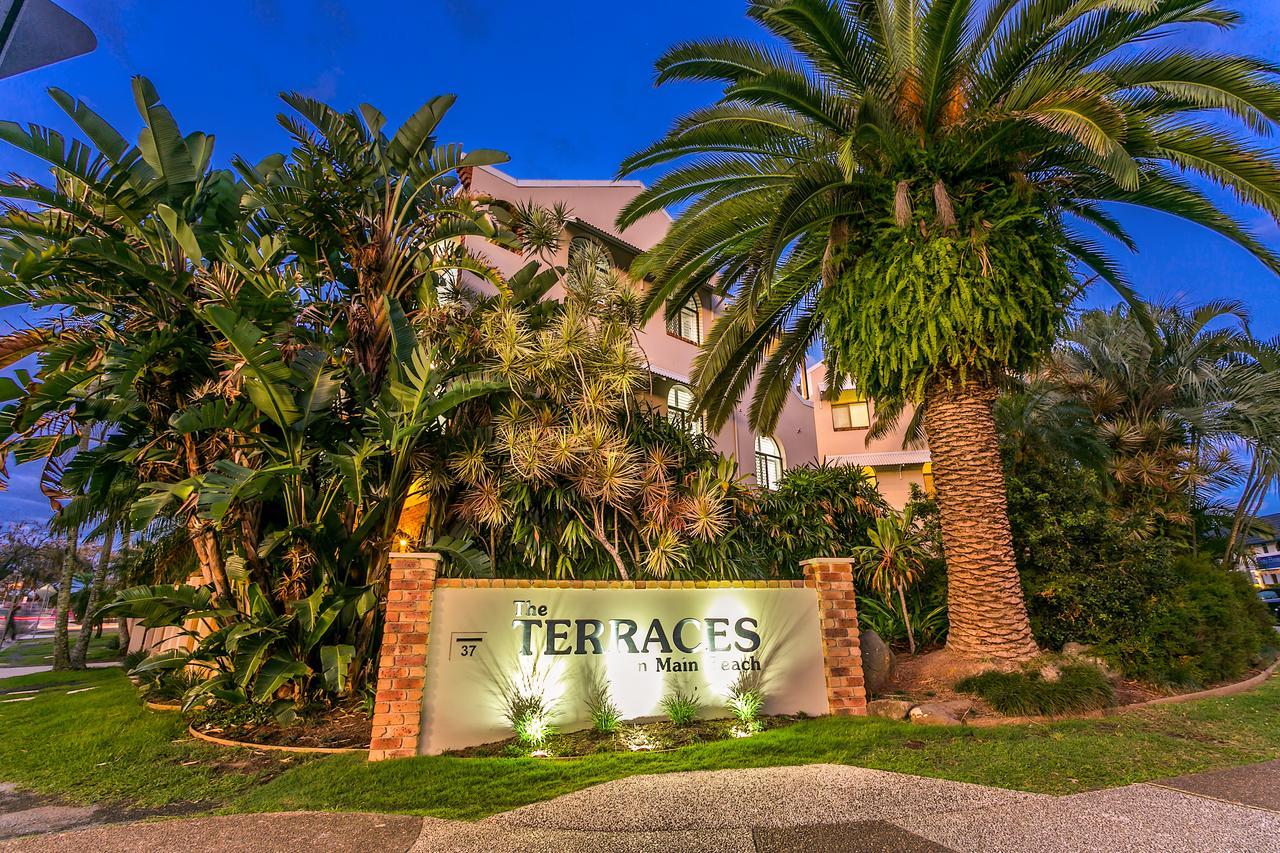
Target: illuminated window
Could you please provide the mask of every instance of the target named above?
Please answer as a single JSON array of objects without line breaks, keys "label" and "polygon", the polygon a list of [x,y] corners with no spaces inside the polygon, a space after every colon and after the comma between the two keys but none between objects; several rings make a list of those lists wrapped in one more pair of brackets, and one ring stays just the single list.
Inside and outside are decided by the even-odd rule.
[{"label": "illuminated window", "polygon": [[923,485],[925,493],[931,497],[935,495],[935,488],[931,462],[927,462],[922,465]]},{"label": "illuminated window", "polygon": [[686,428],[695,435],[701,435],[703,431],[703,425],[701,419],[694,416],[693,411],[694,400],[692,392],[687,386],[676,384],[671,387],[667,396],[667,417],[670,422]]},{"label": "illuminated window", "polygon": [[867,401],[835,402],[832,406],[832,423],[833,429],[840,431],[865,428],[869,427],[869,409]]},{"label": "illuminated window", "polygon": [[698,345],[702,342],[701,335],[700,312],[697,297],[693,297],[673,316],[667,320],[667,333]]},{"label": "illuminated window", "polygon": [[878,484],[878,480],[875,468],[870,466],[865,466],[861,469],[867,478],[868,482],[872,487],[876,487]]},{"label": "illuminated window", "polygon": [[765,436],[757,436],[755,446],[756,480],[758,485],[769,490],[777,489],[782,478],[784,467],[781,451],[778,444],[773,438]]}]

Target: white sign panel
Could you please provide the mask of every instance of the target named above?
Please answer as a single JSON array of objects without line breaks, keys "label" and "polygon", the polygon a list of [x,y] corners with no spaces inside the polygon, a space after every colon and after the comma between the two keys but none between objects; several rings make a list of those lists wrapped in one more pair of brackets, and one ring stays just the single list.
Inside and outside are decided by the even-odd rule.
[{"label": "white sign panel", "polygon": [[434,590],[420,753],[431,754],[499,740],[513,735],[503,712],[512,693],[540,696],[554,710],[553,723],[563,731],[589,726],[586,694],[603,680],[625,720],[661,718],[660,701],[672,691],[697,692],[706,716],[726,716],[725,703],[731,687],[741,678],[757,679],[766,697],[764,714],[828,713],[816,590],[807,588],[605,589],[443,587]]}]

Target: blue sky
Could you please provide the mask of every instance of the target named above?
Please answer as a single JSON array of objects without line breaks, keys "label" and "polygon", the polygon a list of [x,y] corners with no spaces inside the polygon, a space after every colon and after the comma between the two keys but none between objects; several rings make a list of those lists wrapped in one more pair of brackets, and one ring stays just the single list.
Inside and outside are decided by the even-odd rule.
[{"label": "blue sky", "polygon": [[[218,161],[225,163],[234,152],[255,159],[286,148],[285,134],[275,122],[281,90],[298,90],[343,108],[370,101],[396,123],[433,94],[455,93],[459,100],[443,126],[442,137],[475,148],[496,148],[510,153],[509,173],[526,178],[610,178],[622,158],[661,134],[676,116],[715,97],[715,87],[683,85],[653,88],[653,61],[673,42],[701,37],[754,35],[741,0],[656,0],[627,4],[580,0],[428,0],[424,2],[225,0],[210,3],[151,0],[57,0],[96,32],[100,46],[93,54],[0,82],[0,117],[68,128],[63,116],[43,93],[54,85],[82,98],[132,137],[138,126],[128,82],[135,73],[150,77],[184,129],[216,133]],[[1240,298],[1252,307],[1257,334],[1280,335],[1276,278],[1235,246],[1197,228],[1160,215],[1121,214],[1138,239],[1143,253],[1127,260],[1128,272],[1142,294],[1152,299]],[[1244,50],[1280,60],[1280,7],[1271,0],[1227,0],[1247,17],[1243,27],[1226,36],[1200,30],[1195,42],[1209,48]],[[0,509],[7,518],[46,517],[49,508],[28,472],[19,472],[9,492],[0,494]],[[35,164],[10,150],[0,148],[0,172],[35,174]],[[1108,291],[1089,295],[1097,305],[1115,301]],[[1280,232],[1270,225],[1264,237],[1280,246]],[[21,319],[11,314],[0,319],[7,326]]]}]

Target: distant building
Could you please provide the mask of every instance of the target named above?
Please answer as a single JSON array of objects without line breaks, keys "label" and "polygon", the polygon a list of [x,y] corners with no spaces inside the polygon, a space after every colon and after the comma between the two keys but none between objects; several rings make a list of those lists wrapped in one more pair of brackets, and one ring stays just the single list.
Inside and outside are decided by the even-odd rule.
[{"label": "distant building", "polygon": [[863,468],[874,480],[880,492],[891,506],[901,508],[909,499],[912,484],[932,495],[934,487],[930,454],[927,447],[904,448],[905,438],[915,410],[908,407],[892,430],[880,438],[869,439],[870,430],[875,421],[875,403],[851,386],[840,389],[826,389],[826,364],[818,363],[808,368],[803,385],[813,403],[814,430],[819,462],[835,465],[849,465]]},{"label": "distant building", "polygon": [[1247,554],[1245,559],[1246,567],[1254,583],[1261,586],[1280,585],[1280,513],[1258,517],[1257,522],[1269,529],[1269,533],[1249,537],[1246,541]]}]

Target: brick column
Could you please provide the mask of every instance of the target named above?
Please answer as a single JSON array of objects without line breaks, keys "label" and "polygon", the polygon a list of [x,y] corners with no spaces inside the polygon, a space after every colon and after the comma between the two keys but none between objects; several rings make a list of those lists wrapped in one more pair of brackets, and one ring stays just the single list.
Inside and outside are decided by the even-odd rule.
[{"label": "brick column", "polygon": [[830,713],[836,715],[866,715],[867,700],[860,648],[856,600],[852,574],[852,558],[822,558],[802,561],[805,585],[817,590],[827,693]]},{"label": "brick column", "polygon": [[440,555],[433,553],[392,553],[390,560],[389,580],[369,757],[370,761],[413,756],[418,754],[433,592]]}]

